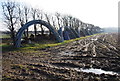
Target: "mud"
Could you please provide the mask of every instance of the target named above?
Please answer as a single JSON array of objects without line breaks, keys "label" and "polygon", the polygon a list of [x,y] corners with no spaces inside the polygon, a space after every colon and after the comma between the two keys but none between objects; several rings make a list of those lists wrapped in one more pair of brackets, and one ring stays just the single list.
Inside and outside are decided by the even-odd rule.
[{"label": "mud", "polygon": [[[101,35],[96,35],[88,38],[76,41],[66,44],[58,46],[48,48],[44,49],[36,49],[35,52],[26,52],[22,51],[3,53],[3,81],[49,81],[95,81],[120,81],[120,47],[117,41],[118,35],[116,34],[99,34]],[[83,71],[86,69],[90,70],[91,68],[96,70],[97,71],[98,71],[97,73],[93,72],[87,72]],[[99,73],[99,70],[101,71],[102,69],[102,73]],[[110,73],[104,73],[106,72],[112,72]]]}]

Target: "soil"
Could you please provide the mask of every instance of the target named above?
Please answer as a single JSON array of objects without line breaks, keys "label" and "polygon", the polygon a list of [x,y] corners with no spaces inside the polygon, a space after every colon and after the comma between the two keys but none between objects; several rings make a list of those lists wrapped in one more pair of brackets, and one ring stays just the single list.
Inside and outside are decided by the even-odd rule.
[{"label": "soil", "polygon": [[[5,53],[3,53],[3,59],[2,63],[3,63],[2,67],[3,70],[2,75],[3,80],[1,81],[120,81],[120,47],[117,41],[118,41],[118,35],[114,33],[110,34],[101,34],[90,37],[76,41],[62,45],[48,48],[42,49],[36,49],[33,51],[13,51]],[[117,73],[115,74],[104,74],[106,73],[98,74],[90,72],[83,72],[81,69],[80,71],[81,67],[83,69],[88,69],[92,68],[97,69],[101,69],[105,71],[109,71]]]}]

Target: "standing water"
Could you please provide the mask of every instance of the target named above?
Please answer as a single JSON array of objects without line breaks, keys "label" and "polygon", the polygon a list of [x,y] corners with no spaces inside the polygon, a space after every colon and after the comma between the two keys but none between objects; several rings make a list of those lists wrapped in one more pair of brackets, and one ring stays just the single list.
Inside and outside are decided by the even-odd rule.
[{"label": "standing water", "polygon": [[104,74],[102,73],[107,74],[114,75],[118,75],[118,73],[110,71],[105,71],[101,69],[93,69],[95,68],[85,69],[82,68],[78,69],[80,68],[75,68],[75,70],[84,72],[89,73],[91,72],[97,74]]}]

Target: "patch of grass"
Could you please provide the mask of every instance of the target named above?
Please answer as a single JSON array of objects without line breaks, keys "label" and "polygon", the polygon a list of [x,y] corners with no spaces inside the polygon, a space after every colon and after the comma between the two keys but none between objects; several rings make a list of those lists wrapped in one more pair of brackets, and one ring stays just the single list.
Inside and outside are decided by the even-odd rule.
[{"label": "patch of grass", "polygon": [[8,34],[2,34],[1,33],[0,38],[10,38],[10,35]]},{"label": "patch of grass", "polygon": [[6,44],[0,45],[1,48],[2,46],[2,50],[3,52],[14,51],[22,51],[26,52],[24,51],[28,52],[32,51],[30,52],[35,52],[35,49],[42,49],[51,47],[65,44],[75,41],[83,39],[94,36],[94,35],[98,35],[99,34],[95,34],[93,35],[92,35],[84,37],[76,38],[77,39],[66,40],[63,42],[59,43],[55,43],[47,44],[49,43],[45,44],[41,44],[37,43],[31,44],[27,44],[22,47],[18,48],[13,47],[15,46],[9,45],[4,45]]},{"label": "patch of grass", "polygon": [[18,50],[20,48],[17,48],[11,45],[3,44],[4,45],[0,45],[0,48],[2,48],[2,52],[6,52]]},{"label": "patch of grass", "polygon": [[19,48],[23,50],[32,49],[30,50],[35,49],[41,49],[39,48],[43,49],[41,48],[47,48],[51,47],[65,44],[75,41],[87,38],[92,36],[94,35],[89,35],[91,36],[82,37],[74,39],[69,40],[65,40],[65,41],[60,43],[46,44],[28,44],[24,46],[26,47],[24,47]]}]

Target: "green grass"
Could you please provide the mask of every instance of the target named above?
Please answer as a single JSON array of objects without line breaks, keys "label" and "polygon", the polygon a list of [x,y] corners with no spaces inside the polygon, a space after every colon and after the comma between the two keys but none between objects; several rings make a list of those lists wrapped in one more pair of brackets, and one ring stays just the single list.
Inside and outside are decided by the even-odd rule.
[{"label": "green grass", "polygon": [[92,36],[94,35],[89,35],[91,36],[82,37],[74,39],[69,40],[65,40],[64,42],[59,43],[47,44],[28,44],[24,46],[26,47],[24,47],[19,48],[23,50],[32,49],[37,49],[50,47],[57,46],[69,43],[75,41],[87,38]]},{"label": "green grass", "polygon": [[2,44],[4,45],[0,45],[0,48],[2,48],[2,52],[4,52],[15,51],[19,49],[20,48],[15,48],[14,46],[10,45]]},{"label": "green grass", "polygon": [[[34,51],[36,49],[42,49],[51,47],[56,46],[57,46],[69,43],[75,41],[83,39],[90,37],[94,36],[93,35],[89,35],[91,36],[82,37],[74,39],[69,40],[65,40],[64,42],[59,43],[45,44],[37,44],[39,43],[31,44],[27,44],[22,47],[18,48],[13,47],[15,46],[9,45],[5,45],[7,44],[0,45],[1,48],[2,46],[2,50],[3,52],[14,51]],[[97,35],[96,33],[95,35]]]},{"label": "green grass", "polygon": [[10,38],[10,35],[8,34],[2,34],[1,33],[0,38]]}]

